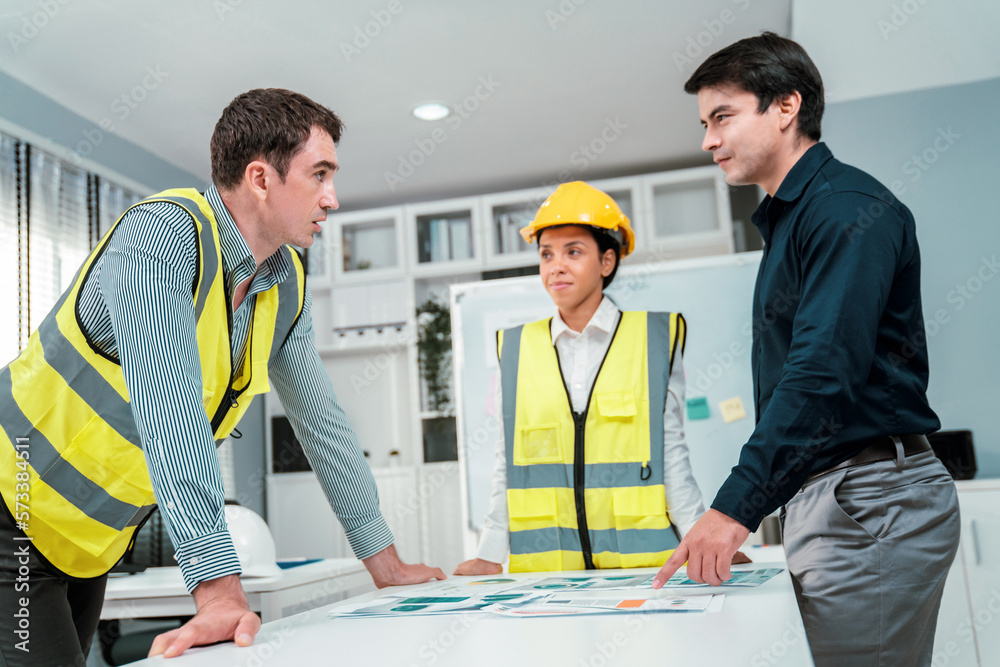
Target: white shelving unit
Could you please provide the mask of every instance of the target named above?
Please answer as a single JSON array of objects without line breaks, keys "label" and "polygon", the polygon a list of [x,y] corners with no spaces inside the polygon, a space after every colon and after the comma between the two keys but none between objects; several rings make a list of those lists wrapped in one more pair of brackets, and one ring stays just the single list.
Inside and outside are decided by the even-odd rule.
[{"label": "white shelving unit", "polygon": [[451,200],[410,205],[405,207],[404,216],[408,238],[412,239],[407,250],[409,259],[410,274],[414,276],[440,276],[482,271],[483,265],[481,208],[478,197]]},{"label": "white shelving unit", "polygon": [[[382,506],[403,558],[450,567],[462,560],[465,531],[461,525],[460,461],[424,461],[424,438],[435,429],[447,431],[449,415],[430,411],[419,369],[417,307],[431,297],[447,304],[449,284],[480,280],[485,272],[537,266],[537,249],[524,243],[517,231],[529,221],[552,189],[537,188],[472,197],[332,214],[309,254],[309,284],[313,297],[313,317],[318,349],[339,401],[365,450],[378,485]],[[616,199],[635,227],[638,245],[627,264],[734,252],[727,185],[719,169],[710,167],[590,182]],[[278,544],[279,556],[335,557],[352,555],[312,471],[273,473],[271,420],[284,414],[279,401],[270,395],[266,400],[267,499],[268,519]]]}]

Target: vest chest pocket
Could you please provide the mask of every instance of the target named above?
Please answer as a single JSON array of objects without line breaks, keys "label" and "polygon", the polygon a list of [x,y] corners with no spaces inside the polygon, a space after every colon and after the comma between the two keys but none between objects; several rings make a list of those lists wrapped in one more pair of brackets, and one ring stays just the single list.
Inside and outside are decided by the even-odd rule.
[{"label": "vest chest pocket", "polygon": [[563,450],[561,442],[561,429],[558,423],[522,427],[519,438],[514,442],[514,465],[525,465],[545,463],[563,463]]},{"label": "vest chest pocket", "polygon": [[597,462],[602,463],[633,462],[644,462],[649,460],[650,444],[648,406],[648,401],[638,400],[632,391],[626,392],[608,392],[595,394],[591,410],[596,413],[588,416],[589,428],[588,441],[592,438],[596,447]]},{"label": "vest chest pocket", "polygon": [[[613,511],[617,530],[622,530],[652,527],[659,528],[663,527],[666,520],[666,508],[665,491],[662,485],[614,488],[612,492]],[[649,523],[656,524],[652,526],[643,525]]]},{"label": "vest chest pocket", "polygon": [[510,520],[510,528],[511,532],[551,528],[557,525],[558,507],[555,488],[532,488],[530,489],[508,489],[507,494],[508,511]]}]

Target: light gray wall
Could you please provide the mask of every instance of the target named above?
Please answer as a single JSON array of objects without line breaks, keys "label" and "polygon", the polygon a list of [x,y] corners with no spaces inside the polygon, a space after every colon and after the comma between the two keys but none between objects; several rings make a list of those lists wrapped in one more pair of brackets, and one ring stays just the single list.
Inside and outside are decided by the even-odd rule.
[{"label": "light gray wall", "polygon": [[1000,215],[996,206],[998,183],[997,151],[1000,147],[1000,128],[989,111],[1000,107],[1000,78],[979,82],[829,105],[824,121],[824,138],[838,159],[866,170],[887,185],[899,189],[898,197],[915,215],[922,256],[923,309],[927,326],[930,372],[929,398],[945,429],[971,429],[974,433],[980,476],[1000,476],[1000,427],[997,422],[1000,368],[1000,264]]},{"label": "light gray wall", "polygon": [[[0,117],[52,141],[156,191],[172,187],[203,187],[207,185],[200,178],[157,157],[144,149],[101,128],[17,80],[0,71]],[[209,161],[209,147],[205,145],[205,161]]]}]

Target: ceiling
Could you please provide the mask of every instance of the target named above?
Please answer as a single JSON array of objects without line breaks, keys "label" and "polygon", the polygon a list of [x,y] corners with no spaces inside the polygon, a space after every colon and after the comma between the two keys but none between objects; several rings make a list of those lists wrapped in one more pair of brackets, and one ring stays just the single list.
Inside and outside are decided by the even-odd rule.
[{"label": "ceiling", "polygon": [[[341,169],[336,181],[343,210],[537,186],[575,178],[591,179],[711,163],[699,149],[701,137],[695,100],[682,92],[683,83],[703,57],[733,41],[766,30],[789,34],[791,0],[703,0],[697,3],[672,0],[572,0],[484,2],[377,0],[370,2],[215,0],[156,2],[129,0],[5,0],[0,11],[0,34],[31,36],[0,48],[0,69],[93,123],[111,122],[117,135],[208,181],[210,135],[220,112],[235,95],[254,87],[285,87],[304,93],[339,113],[347,127],[338,149]],[[444,101],[457,111],[451,118],[431,123],[411,116],[412,106],[426,100]],[[40,27],[25,32],[26,20]]]}]

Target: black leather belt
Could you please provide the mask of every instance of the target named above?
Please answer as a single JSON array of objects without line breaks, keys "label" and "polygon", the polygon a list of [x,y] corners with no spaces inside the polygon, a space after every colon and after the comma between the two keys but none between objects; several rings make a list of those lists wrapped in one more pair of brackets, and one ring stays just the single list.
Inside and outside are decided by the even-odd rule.
[{"label": "black leather belt", "polygon": [[[897,455],[896,445],[892,437],[886,436],[872,439],[862,451],[850,458],[824,470],[810,474],[806,481],[806,483],[824,475],[846,468],[895,459]],[[924,435],[912,434],[898,435],[903,447],[904,455],[908,456],[930,450],[931,446],[928,440]]]}]

